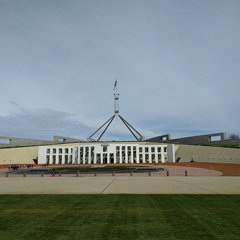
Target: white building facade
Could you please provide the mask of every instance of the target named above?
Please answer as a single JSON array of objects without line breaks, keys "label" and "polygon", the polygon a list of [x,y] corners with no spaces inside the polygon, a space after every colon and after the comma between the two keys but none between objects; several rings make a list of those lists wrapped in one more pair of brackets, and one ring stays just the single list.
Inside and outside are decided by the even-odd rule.
[{"label": "white building facade", "polygon": [[175,162],[174,144],[160,144],[144,142],[85,142],[83,143],[69,144],[65,144],[42,146],[39,147],[38,156],[38,163],[41,164],[108,164],[117,164],[140,163],[154,163]]}]

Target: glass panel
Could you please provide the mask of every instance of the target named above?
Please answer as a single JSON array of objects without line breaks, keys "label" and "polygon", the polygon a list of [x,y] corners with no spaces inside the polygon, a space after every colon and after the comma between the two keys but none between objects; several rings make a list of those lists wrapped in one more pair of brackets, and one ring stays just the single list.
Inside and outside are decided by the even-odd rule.
[{"label": "glass panel", "polygon": [[103,163],[106,164],[107,162],[107,154],[105,152],[103,155]]},{"label": "glass panel", "polygon": [[50,156],[48,154],[46,157],[46,164],[49,164],[50,162]]},{"label": "glass panel", "polygon": [[68,155],[65,155],[65,159],[64,163],[67,164],[68,164]]},{"label": "glass panel", "polygon": [[103,152],[107,152],[107,146],[103,146]]},{"label": "glass panel", "polygon": [[155,154],[152,154],[152,163],[155,163]]},{"label": "glass panel", "polygon": [[146,163],[149,163],[149,154],[147,154],[146,153],[145,158]]},{"label": "glass panel", "polygon": [[100,164],[101,156],[101,154],[97,154],[97,163]]},{"label": "glass panel", "polygon": [[58,157],[59,159],[58,164],[62,164],[62,155],[59,155]]},{"label": "glass panel", "polygon": [[52,164],[56,164],[56,155],[51,156],[53,157],[52,162]]}]

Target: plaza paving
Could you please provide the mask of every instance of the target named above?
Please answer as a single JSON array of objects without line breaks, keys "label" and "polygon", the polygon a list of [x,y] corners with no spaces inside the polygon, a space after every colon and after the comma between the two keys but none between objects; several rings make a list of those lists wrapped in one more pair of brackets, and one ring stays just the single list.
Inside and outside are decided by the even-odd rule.
[{"label": "plaza paving", "polygon": [[0,194],[240,194],[240,177],[171,177],[137,176],[133,177],[127,176],[106,176],[102,177],[37,177],[1,178]]},{"label": "plaza paving", "polygon": [[[164,166],[169,172],[171,176],[166,176],[166,171],[164,172],[151,173],[151,177],[146,173],[129,175],[131,174],[116,174],[113,176],[110,174],[98,174],[97,176],[86,174],[81,174],[78,178],[76,174],[57,176],[53,177],[49,175],[45,175],[44,177],[36,176],[29,176],[23,177],[23,175],[10,175],[6,178],[6,169],[2,169],[0,174],[1,178],[0,190],[0,194],[240,194],[240,177],[234,176],[220,176],[223,174],[219,171],[190,167],[188,165],[184,167],[172,166]],[[185,176],[186,169],[188,172],[188,176]]]}]

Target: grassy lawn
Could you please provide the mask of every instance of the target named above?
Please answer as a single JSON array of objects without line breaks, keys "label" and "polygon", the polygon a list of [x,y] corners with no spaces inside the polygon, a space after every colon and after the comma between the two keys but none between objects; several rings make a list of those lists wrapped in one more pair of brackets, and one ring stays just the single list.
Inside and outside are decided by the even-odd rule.
[{"label": "grassy lawn", "polygon": [[240,195],[0,195],[0,240],[13,239],[17,240],[24,239],[36,240],[57,239],[149,239],[240,239]]}]

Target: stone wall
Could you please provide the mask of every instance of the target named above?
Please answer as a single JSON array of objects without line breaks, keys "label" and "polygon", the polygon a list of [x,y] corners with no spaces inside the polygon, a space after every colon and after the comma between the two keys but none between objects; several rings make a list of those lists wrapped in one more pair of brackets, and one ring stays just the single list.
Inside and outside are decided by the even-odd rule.
[{"label": "stone wall", "polygon": [[240,164],[240,149],[238,148],[234,148],[214,147],[202,146],[182,145],[178,145],[178,147],[176,151],[175,152],[175,157],[177,160],[180,156],[181,157],[180,162],[190,162],[192,158],[194,162],[203,162],[224,163],[231,163]]},{"label": "stone wall", "polygon": [[0,149],[0,165],[5,164],[9,165],[20,164],[34,164],[33,158],[34,159],[36,159],[38,156],[38,148],[37,146],[35,147],[26,147],[14,148],[10,148]]}]

